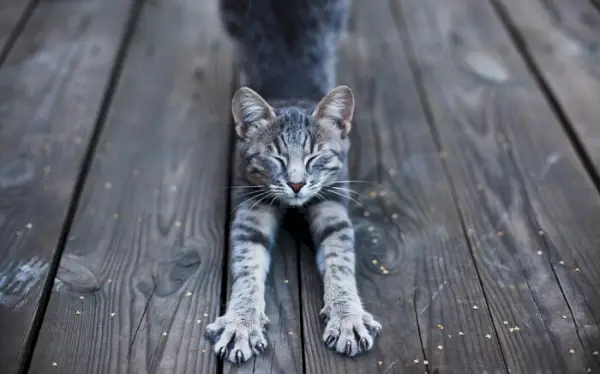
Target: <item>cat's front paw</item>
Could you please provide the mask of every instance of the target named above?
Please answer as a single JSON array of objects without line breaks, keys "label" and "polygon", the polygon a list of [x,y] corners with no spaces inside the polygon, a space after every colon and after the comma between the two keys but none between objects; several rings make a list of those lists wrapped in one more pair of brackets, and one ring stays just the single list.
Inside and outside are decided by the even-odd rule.
[{"label": "cat's front paw", "polygon": [[380,323],[375,320],[371,314],[367,312],[361,307],[357,307],[348,306],[348,308],[332,308],[325,306],[320,313],[321,318],[325,319],[326,325],[323,340],[325,345],[339,353],[349,356],[353,356],[370,350],[373,346],[375,337],[380,333],[382,328]]},{"label": "cat's front paw", "polygon": [[263,353],[267,346],[267,341],[264,335],[264,330],[265,326],[268,322],[268,318],[264,315],[259,317],[240,315],[231,315],[225,314],[206,327],[206,336],[211,341],[214,346],[214,351],[220,358],[229,360],[230,362],[239,364],[253,357]]}]

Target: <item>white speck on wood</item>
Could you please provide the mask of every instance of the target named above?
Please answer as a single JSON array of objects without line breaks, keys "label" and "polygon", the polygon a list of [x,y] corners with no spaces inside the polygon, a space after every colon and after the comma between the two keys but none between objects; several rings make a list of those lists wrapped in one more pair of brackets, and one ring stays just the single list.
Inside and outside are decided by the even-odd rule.
[{"label": "white speck on wood", "polygon": [[563,156],[558,152],[554,152],[547,156],[545,163],[542,168],[540,172],[540,179],[543,181],[550,170],[553,165],[557,164],[560,159]]},{"label": "white speck on wood", "polygon": [[509,78],[509,74],[505,67],[501,63],[499,58],[482,52],[470,52],[465,57],[466,64],[477,74],[481,77],[489,81],[496,83],[503,83]]}]

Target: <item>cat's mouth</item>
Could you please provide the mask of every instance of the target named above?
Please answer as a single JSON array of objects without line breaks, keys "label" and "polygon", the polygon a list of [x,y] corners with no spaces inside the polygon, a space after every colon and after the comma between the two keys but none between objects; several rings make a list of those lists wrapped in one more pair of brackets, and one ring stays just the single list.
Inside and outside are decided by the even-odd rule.
[{"label": "cat's mouth", "polygon": [[297,207],[299,207],[305,204],[312,199],[312,195],[308,194],[296,194],[291,196],[287,195],[281,199],[285,202],[284,203],[290,206]]}]

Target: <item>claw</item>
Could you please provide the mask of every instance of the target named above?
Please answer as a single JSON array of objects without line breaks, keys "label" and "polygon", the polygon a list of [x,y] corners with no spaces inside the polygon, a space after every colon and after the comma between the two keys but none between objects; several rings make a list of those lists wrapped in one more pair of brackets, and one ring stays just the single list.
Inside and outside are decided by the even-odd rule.
[{"label": "claw", "polygon": [[218,353],[218,357],[219,355],[220,359],[222,359],[226,356],[227,352],[227,351],[226,347],[221,347],[221,348]]},{"label": "claw", "polygon": [[325,341],[325,344],[330,347],[335,342],[336,338],[334,335],[329,335]]},{"label": "claw", "polygon": [[367,325],[365,325],[365,326],[370,333],[374,336],[375,336],[379,335],[381,331],[381,327],[377,326],[378,327],[374,327]]},{"label": "claw", "polygon": [[235,355],[235,360],[238,365],[242,363],[244,361],[244,357],[242,352],[239,350],[238,350]]},{"label": "claw", "polygon": [[347,341],[345,346],[344,353],[345,354],[349,356],[351,352],[352,344],[352,342],[351,341]]},{"label": "claw", "polygon": [[368,349],[368,342],[366,338],[361,338],[359,342],[359,346],[362,351],[367,351]]},{"label": "claw", "polygon": [[265,349],[265,345],[263,343],[260,343],[256,344],[255,348],[260,354],[264,353]]}]

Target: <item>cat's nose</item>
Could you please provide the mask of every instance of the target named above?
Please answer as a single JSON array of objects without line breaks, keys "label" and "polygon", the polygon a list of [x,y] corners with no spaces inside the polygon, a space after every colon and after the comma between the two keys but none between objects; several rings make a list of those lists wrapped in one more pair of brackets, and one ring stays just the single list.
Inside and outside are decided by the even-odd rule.
[{"label": "cat's nose", "polygon": [[300,182],[302,183],[288,183],[288,186],[296,193],[298,193],[305,184],[306,183]]}]

